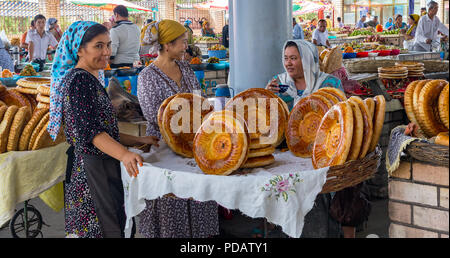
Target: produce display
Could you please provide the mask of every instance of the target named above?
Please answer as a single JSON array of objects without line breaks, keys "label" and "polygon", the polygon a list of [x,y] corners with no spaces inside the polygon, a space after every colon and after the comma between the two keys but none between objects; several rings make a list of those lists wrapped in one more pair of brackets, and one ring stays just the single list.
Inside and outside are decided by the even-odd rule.
[{"label": "produce display", "polygon": [[201,41],[206,42],[204,41],[209,42],[214,42],[219,41],[219,38],[215,37],[206,37],[200,36],[202,37],[194,36],[194,41],[197,42],[203,42]]},{"label": "produce display", "polygon": [[396,35],[400,33],[400,29],[396,29],[394,30],[387,30],[380,33],[383,35]]},{"label": "produce display", "polygon": [[348,36],[351,37],[355,36],[359,36],[374,35],[375,34],[375,30],[373,28],[369,28],[367,29],[357,29],[351,32]]},{"label": "produce display", "polygon": [[9,78],[13,77],[13,73],[8,69],[4,69],[1,74],[1,78]]},{"label": "produce display", "polygon": [[422,137],[431,138],[442,132],[448,132],[449,127],[448,118],[449,109],[448,102],[449,97],[448,92],[449,83],[444,80],[419,80],[409,84],[405,92],[405,110],[409,120],[418,125]]},{"label": "produce display", "polygon": [[21,70],[20,76],[36,76],[37,74],[37,73],[31,64],[27,64],[29,65],[26,65],[22,71]]},{"label": "produce display", "polygon": [[223,45],[217,44],[215,45],[214,45],[208,48],[208,50],[213,50],[211,51],[218,50],[226,50],[226,49]]},{"label": "produce display", "polygon": [[220,63],[220,59],[216,57],[211,57],[206,61],[209,63]]},{"label": "produce display", "polygon": [[200,58],[196,57],[192,58],[192,59],[190,63],[191,64],[202,64],[202,62]]}]

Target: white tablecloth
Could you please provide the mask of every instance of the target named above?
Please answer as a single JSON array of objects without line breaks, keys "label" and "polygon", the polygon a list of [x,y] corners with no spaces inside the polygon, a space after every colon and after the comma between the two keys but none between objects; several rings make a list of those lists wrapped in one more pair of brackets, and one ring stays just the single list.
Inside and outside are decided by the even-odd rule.
[{"label": "white tablecloth", "polygon": [[121,162],[122,181],[124,186],[125,207],[127,218],[125,233],[129,238],[132,224],[131,219],[145,209],[145,200],[153,200],[166,194],[172,193],[181,198],[192,198],[198,201],[214,200],[219,204],[229,209],[238,209],[247,216],[257,218],[265,217],[268,222],[280,225],[285,233],[292,237],[300,237],[303,229],[305,215],[312,209],[316,196],[321,190],[326,181],[327,168],[314,170],[310,159],[295,157],[290,151],[284,152],[277,151],[274,155],[276,160],[274,164],[263,168],[249,169],[242,169],[229,176],[206,175],[198,167],[194,159],[184,158],[173,153],[163,141],[158,148],[152,148],[151,153],[143,153],[138,150],[132,150],[141,154],[145,161],[144,166],[139,168],[139,176],[130,178],[125,168]]}]

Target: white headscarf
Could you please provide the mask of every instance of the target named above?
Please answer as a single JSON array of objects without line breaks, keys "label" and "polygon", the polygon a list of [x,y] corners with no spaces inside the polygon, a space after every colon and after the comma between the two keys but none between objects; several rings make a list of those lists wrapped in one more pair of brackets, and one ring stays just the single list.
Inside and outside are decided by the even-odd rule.
[{"label": "white headscarf", "polygon": [[286,46],[289,41],[296,43],[299,51],[302,63],[306,85],[306,87],[302,96],[298,96],[296,87],[294,81],[287,72],[278,75],[281,84],[285,84],[290,86],[285,94],[287,94],[294,98],[294,105],[302,98],[311,94],[318,90],[323,85],[324,81],[334,76],[320,71],[319,58],[319,54],[316,46],[310,42],[305,40],[287,40],[283,47],[282,56],[282,61],[284,64],[284,54]]}]

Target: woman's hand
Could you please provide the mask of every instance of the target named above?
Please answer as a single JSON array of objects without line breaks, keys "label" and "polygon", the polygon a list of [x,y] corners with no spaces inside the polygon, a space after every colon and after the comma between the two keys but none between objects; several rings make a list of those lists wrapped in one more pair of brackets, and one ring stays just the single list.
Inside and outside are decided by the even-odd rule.
[{"label": "woman's hand", "polygon": [[139,174],[138,165],[141,166],[143,165],[143,158],[138,154],[134,153],[130,151],[126,151],[122,157],[120,159],[121,163],[122,161],[130,177],[135,177]]},{"label": "woman's hand", "polygon": [[280,91],[279,85],[276,79],[273,79],[267,84],[266,89],[271,91],[277,93]]}]

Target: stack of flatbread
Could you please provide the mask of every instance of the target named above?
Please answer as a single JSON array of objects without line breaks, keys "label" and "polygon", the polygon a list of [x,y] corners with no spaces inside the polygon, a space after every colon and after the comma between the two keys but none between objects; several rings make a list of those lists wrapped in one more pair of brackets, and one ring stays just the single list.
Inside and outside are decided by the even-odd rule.
[{"label": "stack of flatbread", "polygon": [[0,103],[0,153],[4,153],[8,151],[22,151],[43,149],[44,148],[53,146],[65,141],[65,138],[62,129],[55,142],[51,139],[47,129],[49,118],[49,110],[46,108],[37,108],[32,112],[28,106],[19,107],[15,105],[8,106]]},{"label": "stack of flatbread", "polygon": [[38,102],[37,107],[40,108],[45,108],[49,109],[50,107],[50,85],[40,85],[37,89],[38,95],[37,93],[36,99]]},{"label": "stack of flatbread", "polygon": [[396,62],[395,65],[398,66],[403,66],[407,68],[408,72],[408,77],[423,77],[424,75],[425,67],[424,69],[424,64],[420,62],[404,61],[406,62]]},{"label": "stack of flatbread", "polygon": [[408,77],[408,71],[407,67],[401,66],[392,66],[390,67],[379,67],[378,70],[378,76],[379,78],[388,79],[404,79]]},{"label": "stack of flatbread", "polygon": [[20,108],[21,107],[26,106],[30,108],[31,111],[33,108],[32,99],[27,96],[27,94],[24,94],[18,91],[14,87],[13,89],[9,89],[6,87],[2,85],[0,85],[0,102],[6,106],[10,106],[14,105]]},{"label": "stack of flatbread", "polygon": [[[42,77],[29,77],[27,78],[23,78],[17,81],[17,87],[14,89],[19,92],[27,98],[30,102],[32,107],[32,112],[36,108],[37,108],[38,103],[37,96],[39,96],[39,93],[38,88],[41,86],[50,84],[50,78]],[[47,106],[41,104],[39,108],[44,108]]]}]

